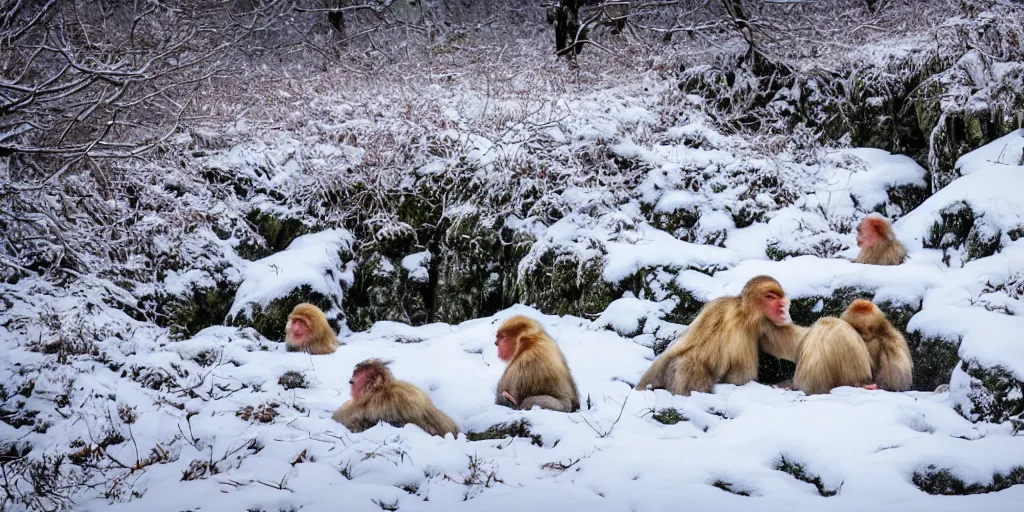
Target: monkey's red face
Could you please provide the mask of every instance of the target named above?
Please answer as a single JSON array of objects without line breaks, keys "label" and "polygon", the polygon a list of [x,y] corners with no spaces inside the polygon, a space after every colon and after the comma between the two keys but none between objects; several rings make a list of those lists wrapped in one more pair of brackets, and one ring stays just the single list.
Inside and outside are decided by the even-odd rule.
[{"label": "monkey's red face", "polygon": [[781,326],[791,323],[789,312],[789,301],[785,297],[774,292],[766,292],[763,297],[761,303],[761,307],[764,314],[775,324]]},{"label": "monkey's red face", "polygon": [[878,245],[879,241],[879,237],[875,230],[867,221],[860,223],[857,229],[857,246],[862,249],[866,247],[869,248]]},{"label": "monkey's red face", "polygon": [[304,345],[310,332],[309,326],[302,318],[292,318],[288,323],[286,329],[294,344],[299,345]]},{"label": "monkey's red face", "polygon": [[514,340],[508,337],[506,334],[499,332],[496,339],[495,344],[497,347],[499,359],[506,362],[509,361],[514,354]]},{"label": "monkey's red face", "polygon": [[351,393],[352,399],[358,399],[360,395],[365,388],[367,379],[368,377],[365,371],[363,372],[355,372],[349,382],[351,387]]}]

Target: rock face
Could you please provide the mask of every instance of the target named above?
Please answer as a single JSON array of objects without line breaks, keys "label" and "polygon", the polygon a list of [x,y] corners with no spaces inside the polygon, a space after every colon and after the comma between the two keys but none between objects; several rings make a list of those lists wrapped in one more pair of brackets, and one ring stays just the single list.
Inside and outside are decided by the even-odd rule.
[{"label": "rock face", "polygon": [[1024,381],[1015,373],[1002,365],[986,366],[973,359],[968,359],[961,362],[954,373],[950,389],[955,409],[970,420],[998,423],[1009,421],[1015,433],[1024,430]]}]

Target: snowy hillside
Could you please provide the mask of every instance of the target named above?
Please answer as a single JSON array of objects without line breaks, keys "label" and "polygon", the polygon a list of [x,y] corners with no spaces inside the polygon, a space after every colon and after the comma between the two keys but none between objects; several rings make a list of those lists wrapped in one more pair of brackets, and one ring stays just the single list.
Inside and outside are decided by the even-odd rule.
[{"label": "snowy hillside", "polygon": [[[742,2],[759,22],[752,36],[736,28],[745,16],[713,3],[587,4],[580,13],[592,30],[583,54],[556,58],[543,8],[518,2],[346,1],[342,18],[291,0],[206,12],[175,0],[126,17],[40,6],[50,17],[16,8],[0,34],[22,45],[0,50],[0,58],[25,66],[64,59],[61,48],[27,46],[22,33],[78,44],[70,70],[112,62],[103,48],[142,48],[173,69],[122,71],[135,55],[76,86],[56,66],[53,89],[29,72],[0,84],[0,92],[33,106],[33,93],[172,76],[175,83],[152,82],[129,98],[104,89],[84,102],[72,94],[51,109],[0,112],[0,510],[495,511],[543,510],[654,511],[671,510],[1018,511],[1024,502],[1024,26],[1024,8],[999,0],[916,2]],[[840,314],[855,298],[871,299],[907,339],[914,363],[912,391],[900,393],[845,387],[812,397],[777,385],[793,376],[793,364],[762,353],[757,381],[685,397],[632,389],[643,372],[713,298],[737,294],[750,278],[766,273],[782,283],[798,325]],[[562,348],[580,390],[579,412],[516,411],[493,404],[503,367],[493,343],[499,323],[516,313],[537,319]],[[355,434],[330,417],[350,396],[351,369],[366,358],[390,359],[394,375],[423,389],[463,432],[443,438],[382,424]],[[300,301],[320,306],[343,345],[330,356],[287,352],[282,339],[289,311]],[[909,257],[897,266],[857,265],[856,225],[871,212],[889,218]],[[88,118],[86,104],[110,113],[87,128],[64,119]],[[230,36],[246,43],[236,52],[202,53]],[[101,18],[74,22],[126,30],[72,30],[63,23],[78,16]]]}]

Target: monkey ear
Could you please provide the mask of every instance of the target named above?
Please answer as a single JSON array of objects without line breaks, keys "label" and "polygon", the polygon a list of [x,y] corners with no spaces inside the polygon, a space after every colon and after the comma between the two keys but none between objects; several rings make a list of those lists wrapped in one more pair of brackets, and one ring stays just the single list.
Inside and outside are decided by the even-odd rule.
[{"label": "monkey ear", "polygon": [[871,302],[864,300],[856,300],[850,307],[851,313],[861,315],[866,315],[874,313],[874,306]]}]

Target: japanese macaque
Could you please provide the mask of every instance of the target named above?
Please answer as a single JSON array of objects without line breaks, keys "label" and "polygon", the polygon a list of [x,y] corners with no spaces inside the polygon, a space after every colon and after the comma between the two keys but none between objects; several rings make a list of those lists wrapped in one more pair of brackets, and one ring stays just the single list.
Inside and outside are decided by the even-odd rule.
[{"label": "japanese macaque", "polygon": [[443,436],[447,433],[457,434],[459,430],[457,425],[451,418],[435,407],[428,395],[412,384],[395,379],[386,362],[379,359],[368,359],[356,365],[350,381],[352,398],[334,412],[332,419],[344,425],[356,434],[374,426],[383,421],[397,427],[401,427],[409,423],[415,424],[431,435]]},{"label": "japanese macaque", "polygon": [[871,301],[860,299],[853,302],[840,317],[852,326],[863,340],[869,353],[874,383],[881,389],[892,391],[905,391],[911,389],[913,365],[909,348],[902,334],[894,328],[881,311]]},{"label": "japanese macaque", "polygon": [[516,315],[505,320],[498,329],[495,342],[499,359],[508,363],[499,381],[496,392],[496,404],[527,411],[534,406],[561,412],[576,412],[580,406],[578,390],[563,353],[538,322],[522,315]]},{"label": "japanese macaque", "polygon": [[719,298],[707,304],[680,338],[655,360],[636,385],[636,389],[665,389],[672,393],[687,396],[693,391],[710,392],[715,383],[745,384],[757,378],[759,346],[773,355],[791,360],[795,358],[797,342],[806,330],[793,324],[789,314],[789,302],[780,284],[770,276],[758,276],[747,282],[740,295]]},{"label": "japanese macaque", "polygon": [[859,263],[879,265],[898,265],[904,262],[907,256],[905,247],[898,240],[888,220],[875,212],[866,217],[857,227],[857,245],[862,249],[854,262]]},{"label": "japanese macaque", "polygon": [[328,323],[324,314],[317,306],[307,303],[301,303],[294,308],[290,314],[286,326],[285,344],[288,351],[303,351],[313,355],[332,354],[340,344],[333,330]]},{"label": "japanese macaque", "polygon": [[846,386],[866,386],[872,382],[872,371],[870,358],[867,347],[856,330],[845,321],[834,317],[826,317],[820,319],[811,326],[799,344],[796,356],[796,369],[792,384],[793,388],[801,390],[808,394],[825,394],[835,387]]}]

